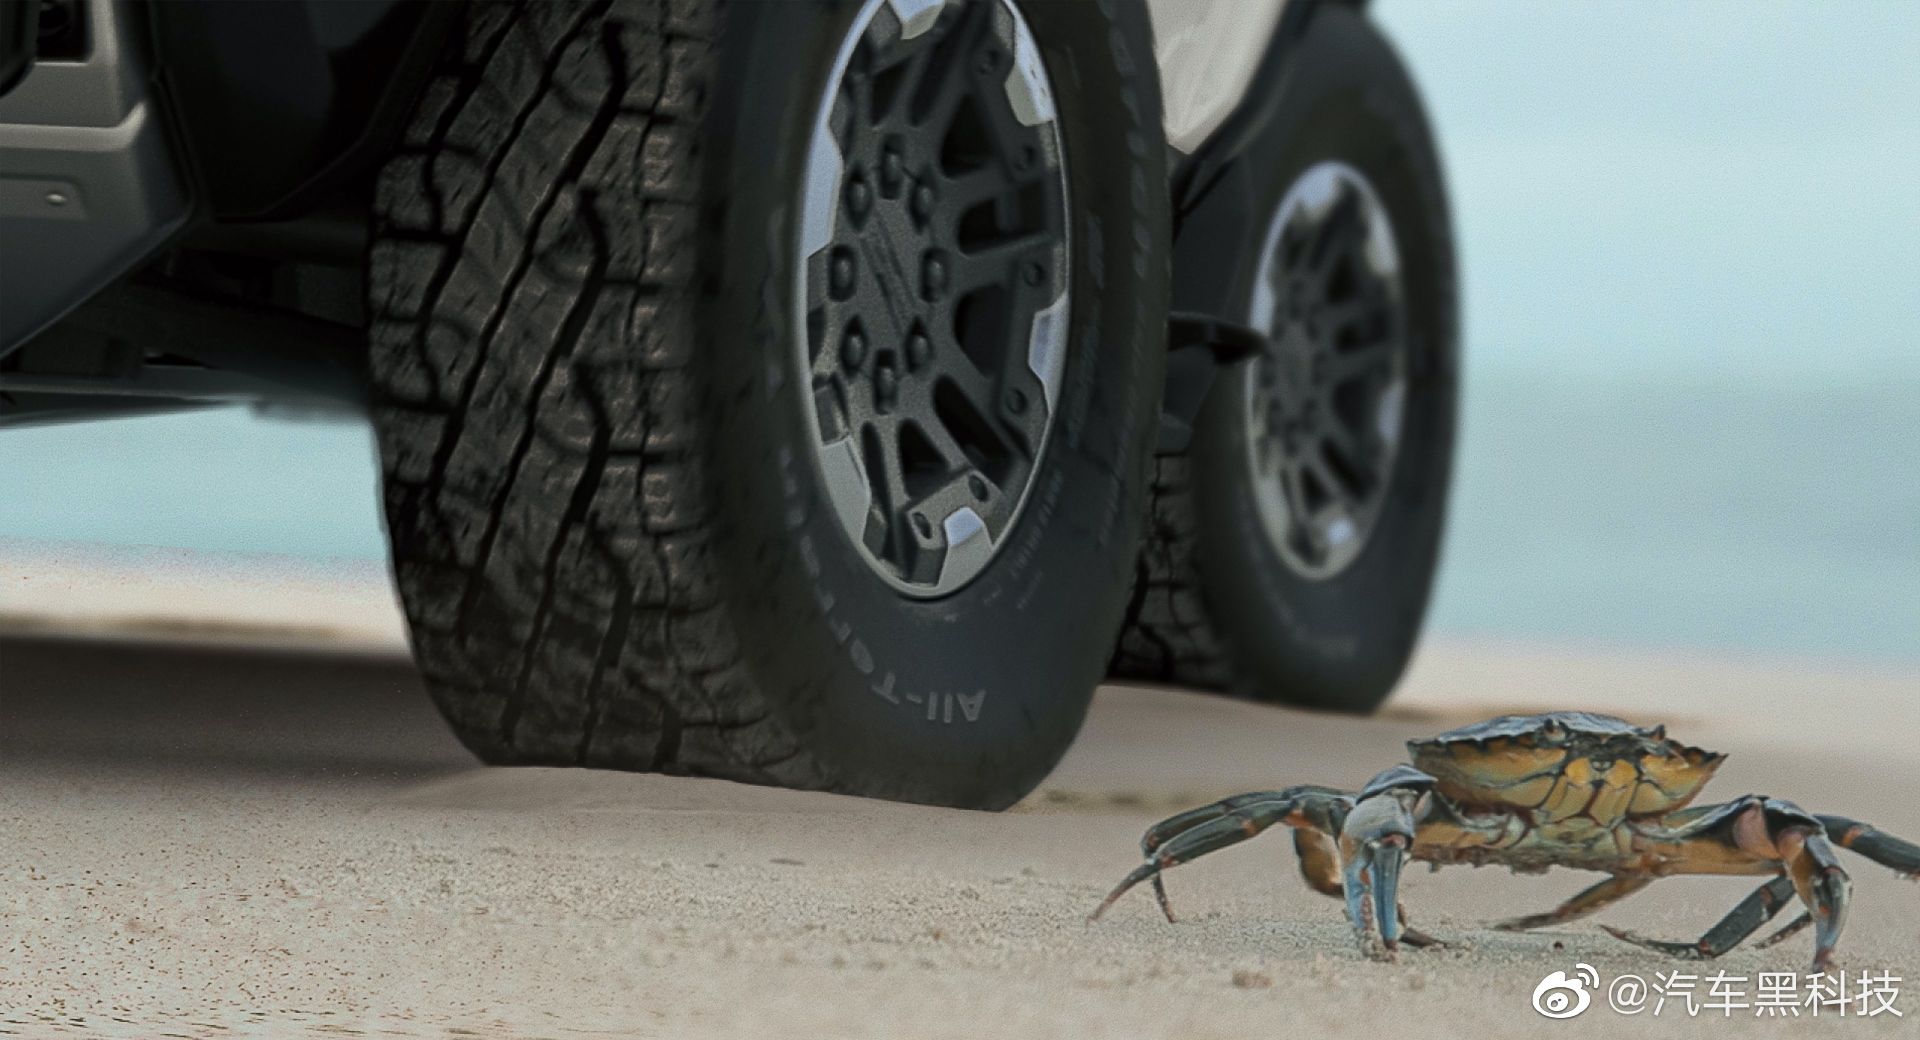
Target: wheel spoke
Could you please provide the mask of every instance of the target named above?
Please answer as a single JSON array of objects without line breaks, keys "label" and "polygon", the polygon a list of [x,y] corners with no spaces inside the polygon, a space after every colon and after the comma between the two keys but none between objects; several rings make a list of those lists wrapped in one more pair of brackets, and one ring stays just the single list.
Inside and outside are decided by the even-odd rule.
[{"label": "wheel spoke", "polygon": [[1040,250],[1053,244],[1056,238],[1044,232],[1031,232],[1003,239],[986,246],[959,254],[953,280],[957,293],[1010,281],[1022,275],[1014,268],[1021,260],[1032,259],[1044,263],[1037,255]]},{"label": "wheel spoke", "polygon": [[[911,116],[915,125],[944,133],[958,109],[975,88],[969,70],[970,52],[988,20],[982,16],[986,5],[970,5],[948,25],[912,42],[921,45],[916,57],[918,64],[911,82],[902,88],[911,101]],[[931,82],[926,81],[929,74],[938,77]]]},{"label": "wheel spoke", "polygon": [[1341,513],[1351,513],[1351,504],[1357,491],[1341,474],[1337,473],[1326,457],[1325,452],[1316,448],[1306,453],[1306,465],[1328,496],[1328,500],[1318,512],[1316,519],[1324,518],[1336,510]]},{"label": "wheel spoke", "polygon": [[[962,105],[974,95],[970,84],[957,84],[952,81],[959,77],[950,77],[946,84],[930,101],[927,109],[917,114],[916,124],[936,129],[943,134],[950,128]],[[964,53],[958,58],[964,61]]]},{"label": "wheel spoke", "polygon": [[1303,214],[1290,221],[1283,227],[1277,249],[1276,262],[1270,264],[1271,276],[1276,287],[1281,287],[1287,278],[1300,276],[1310,271],[1311,250],[1318,228]]},{"label": "wheel spoke", "polygon": [[1367,462],[1368,456],[1362,436],[1337,419],[1324,424],[1319,432],[1324,443],[1324,450],[1334,451],[1351,467],[1361,467]]},{"label": "wheel spoke", "polygon": [[991,164],[961,173],[947,179],[941,190],[957,212],[963,214],[982,203],[1002,199],[1013,191],[1016,186],[1008,177],[1005,171]]},{"label": "wheel spoke", "polygon": [[894,417],[882,416],[870,420],[868,426],[878,447],[882,486],[874,488],[874,499],[880,506],[890,530],[897,522],[897,511],[907,503],[905,469],[900,448],[900,421]]},{"label": "wheel spoke", "polygon": [[1388,312],[1391,301],[1369,286],[1342,300],[1326,303],[1320,318],[1329,332],[1337,333],[1365,320],[1379,317]]},{"label": "wheel spoke", "polygon": [[872,125],[878,126],[884,121],[901,118],[902,106],[909,104],[926,68],[932,48],[924,37],[896,44],[894,49],[904,52],[904,56],[895,56],[881,75],[899,77],[887,100],[885,111],[873,112]]},{"label": "wheel spoke", "polygon": [[1355,245],[1364,240],[1365,222],[1358,193],[1344,190],[1315,234],[1308,255],[1308,266],[1324,280],[1328,275]]},{"label": "wheel spoke", "polygon": [[919,424],[919,428],[950,471],[964,473],[974,469],[974,463],[945,421],[937,418],[933,421]]},{"label": "wheel spoke", "polygon": [[1287,492],[1287,508],[1292,519],[1288,526],[1291,538],[1297,547],[1313,548],[1316,540],[1312,533],[1312,508],[1306,488],[1306,469],[1296,460],[1283,467],[1282,476]]},{"label": "wheel spoke", "polygon": [[994,414],[1000,380],[980,368],[973,359],[962,350],[957,341],[948,336],[943,345],[939,368],[941,376],[951,383],[954,389],[981,415],[990,416]]},{"label": "wheel spoke", "polygon": [[1380,339],[1358,345],[1346,350],[1332,352],[1327,355],[1328,381],[1330,385],[1339,386],[1358,379],[1387,372],[1397,353],[1397,340]]}]

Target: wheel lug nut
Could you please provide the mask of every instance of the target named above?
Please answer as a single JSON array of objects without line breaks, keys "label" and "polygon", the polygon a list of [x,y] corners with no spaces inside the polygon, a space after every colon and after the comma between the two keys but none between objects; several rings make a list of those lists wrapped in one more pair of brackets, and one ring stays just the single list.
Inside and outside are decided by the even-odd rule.
[{"label": "wheel lug nut", "polygon": [[977,474],[969,477],[968,482],[970,491],[976,500],[983,501],[987,498],[988,489],[984,480]]},{"label": "wheel lug nut", "polygon": [[1039,262],[1029,262],[1023,266],[1022,272],[1025,283],[1029,286],[1037,287],[1041,285],[1045,277],[1044,267]]},{"label": "wheel lug nut", "polygon": [[844,298],[851,293],[855,276],[855,265],[853,256],[850,250],[843,248],[835,251],[829,266],[829,284],[831,293],[837,298]]},{"label": "wheel lug nut", "polygon": [[1000,59],[1000,52],[991,48],[981,50],[976,63],[976,69],[982,75],[989,75],[997,69]]},{"label": "wheel lug nut", "polygon": [[931,343],[927,336],[917,332],[910,336],[906,346],[907,357],[910,368],[917,370],[923,366],[929,359],[931,351]]},{"label": "wheel lug nut", "polygon": [[940,294],[946,287],[948,274],[946,262],[939,253],[929,253],[924,261],[923,270],[924,294],[928,299],[932,299]]},{"label": "wheel lug nut", "polygon": [[863,178],[856,177],[848,184],[846,201],[853,214],[858,217],[865,217],[872,203],[872,191]]},{"label": "wheel lug nut", "polygon": [[874,375],[876,404],[883,411],[891,408],[896,397],[898,378],[892,366],[884,364],[877,368]]},{"label": "wheel lug nut", "polygon": [[925,221],[931,214],[934,202],[934,191],[930,185],[923,183],[914,188],[911,199],[912,213],[919,219]]},{"label": "wheel lug nut", "polygon": [[914,513],[913,518],[913,523],[916,530],[923,539],[931,539],[933,535],[933,528],[930,520],[925,513]]},{"label": "wheel lug nut", "polygon": [[1008,411],[1016,415],[1024,413],[1027,406],[1027,399],[1024,393],[1016,388],[1006,394],[1005,405]]},{"label": "wheel lug nut", "polygon": [[890,197],[896,197],[901,188],[901,183],[904,178],[904,159],[897,145],[889,144],[882,155],[881,169],[882,190]]},{"label": "wheel lug nut", "polygon": [[865,336],[858,328],[849,330],[845,335],[841,347],[841,360],[847,369],[856,370],[864,363],[867,353],[867,342]]}]

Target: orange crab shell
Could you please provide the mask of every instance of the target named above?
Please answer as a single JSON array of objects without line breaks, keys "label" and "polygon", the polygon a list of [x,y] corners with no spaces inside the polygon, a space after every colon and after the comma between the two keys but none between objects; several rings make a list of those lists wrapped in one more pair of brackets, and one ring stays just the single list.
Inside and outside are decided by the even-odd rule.
[{"label": "orange crab shell", "polygon": [[1642,728],[1610,716],[1581,712],[1558,712],[1531,716],[1506,716],[1407,744],[1415,767],[1435,777],[1442,795],[1464,808],[1525,810],[1536,824],[1583,817],[1607,828],[1629,817],[1654,816],[1683,807],[1705,786],[1726,756],[1667,739],[1663,727]]}]

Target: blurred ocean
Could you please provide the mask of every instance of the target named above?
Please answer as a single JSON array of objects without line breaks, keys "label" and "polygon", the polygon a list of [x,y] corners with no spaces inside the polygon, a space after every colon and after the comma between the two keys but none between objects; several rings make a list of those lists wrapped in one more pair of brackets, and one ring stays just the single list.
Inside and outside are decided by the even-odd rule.
[{"label": "blurred ocean", "polygon": [[[1667,380],[1601,381],[1483,368],[1469,377],[1465,428],[1443,570],[1430,621],[1434,634],[1912,662],[1920,659],[1920,381],[1750,386]],[[358,424],[260,421],[239,408],[220,411],[9,432],[0,459],[0,535],[326,557],[380,558],[383,554],[370,436]]]},{"label": "blurred ocean", "polygon": [[[1920,660],[1920,206],[1920,160],[1920,3],[1588,4],[1378,2],[1374,10],[1422,84],[1447,162],[1464,274],[1467,364],[1465,423],[1446,558],[1431,623],[1438,634],[1908,661]],[[267,422],[230,410],[0,433],[0,535],[369,559],[382,553],[369,438],[362,425]]]}]

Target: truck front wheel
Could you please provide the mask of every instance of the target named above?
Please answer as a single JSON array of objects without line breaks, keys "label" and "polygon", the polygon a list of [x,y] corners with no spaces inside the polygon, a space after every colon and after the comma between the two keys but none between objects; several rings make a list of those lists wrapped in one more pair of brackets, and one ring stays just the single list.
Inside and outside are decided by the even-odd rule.
[{"label": "truck front wheel", "polygon": [[684,3],[476,5],[419,103],[404,144],[380,176],[370,282],[376,414],[395,572],[426,684],[462,741],[489,762],[583,765],[713,776],[971,807],[1004,807],[1036,785],[1077,731],[1125,602],[1164,359],[1168,213],[1150,32],[1140,6],[870,0],[838,5]]}]

